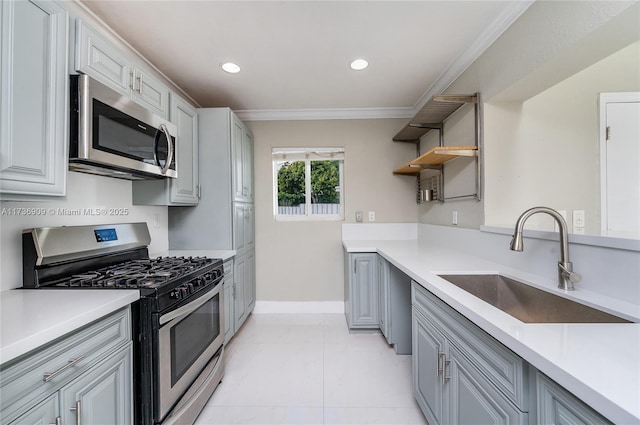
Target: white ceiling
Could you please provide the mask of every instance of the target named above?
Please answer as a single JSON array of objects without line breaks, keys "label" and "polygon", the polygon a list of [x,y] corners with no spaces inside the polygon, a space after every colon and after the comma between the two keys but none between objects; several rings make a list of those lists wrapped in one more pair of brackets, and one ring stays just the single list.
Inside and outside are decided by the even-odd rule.
[{"label": "white ceiling", "polygon": [[[444,89],[446,79],[456,75],[524,11],[530,2],[514,1],[174,1],[82,0],[84,4],[111,27],[203,107],[226,106],[258,115],[265,112],[343,111],[356,110],[382,116],[412,116],[430,88]],[[349,68],[350,60],[363,56],[371,63],[368,69],[356,72]],[[228,74],[220,69],[220,64],[231,60],[242,67],[240,74]]]}]

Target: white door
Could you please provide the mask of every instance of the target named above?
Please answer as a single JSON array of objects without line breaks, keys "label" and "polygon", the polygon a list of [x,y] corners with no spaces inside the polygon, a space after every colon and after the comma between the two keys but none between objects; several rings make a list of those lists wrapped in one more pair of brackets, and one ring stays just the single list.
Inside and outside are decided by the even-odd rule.
[{"label": "white door", "polygon": [[602,235],[627,238],[640,238],[640,93],[604,93],[600,95],[601,135],[601,177]]}]

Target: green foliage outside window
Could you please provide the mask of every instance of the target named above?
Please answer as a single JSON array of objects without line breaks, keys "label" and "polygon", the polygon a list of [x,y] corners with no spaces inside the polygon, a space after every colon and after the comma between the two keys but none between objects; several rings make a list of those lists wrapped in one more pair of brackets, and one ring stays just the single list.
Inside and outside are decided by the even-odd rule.
[{"label": "green foliage outside window", "polygon": [[[338,189],[340,183],[339,178],[339,161],[335,160],[331,161],[311,161],[311,203],[316,204],[335,204],[340,203],[340,195]],[[286,162],[278,169],[278,206],[295,206],[305,203],[305,161],[296,161],[294,162]]]}]

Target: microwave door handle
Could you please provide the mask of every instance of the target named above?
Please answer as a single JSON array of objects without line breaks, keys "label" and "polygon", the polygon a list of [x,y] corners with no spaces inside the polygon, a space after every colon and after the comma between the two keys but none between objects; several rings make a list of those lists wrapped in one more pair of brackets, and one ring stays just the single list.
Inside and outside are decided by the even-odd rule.
[{"label": "microwave door handle", "polygon": [[160,167],[160,162],[158,158],[158,151],[160,132],[161,130],[167,138],[168,149],[168,153],[167,158],[165,164],[161,169],[161,174],[166,174],[170,166],[173,159],[174,153],[174,147],[171,141],[171,136],[167,128],[164,124],[160,124],[159,129],[156,133],[154,140],[154,160],[157,166]]}]

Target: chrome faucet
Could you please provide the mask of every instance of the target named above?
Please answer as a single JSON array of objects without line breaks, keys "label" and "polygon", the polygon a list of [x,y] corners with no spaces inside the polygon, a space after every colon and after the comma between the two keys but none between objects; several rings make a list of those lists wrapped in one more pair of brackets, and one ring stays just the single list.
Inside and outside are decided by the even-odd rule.
[{"label": "chrome faucet", "polygon": [[572,264],[569,260],[568,237],[567,223],[563,217],[557,211],[547,207],[535,207],[525,211],[518,219],[515,226],[515,232],[511,240],[510,249],[514,251],[523,251],[523,230],[525,221],[532,215],[538,213],[545,213],[553,217],[558,224],[559,228],[561,249],[560,254],[560,260],[558,263],[558,288],[565,290],[574,290],[574,283],[581,281],[581,275],[577,273],[573,272]]}]

